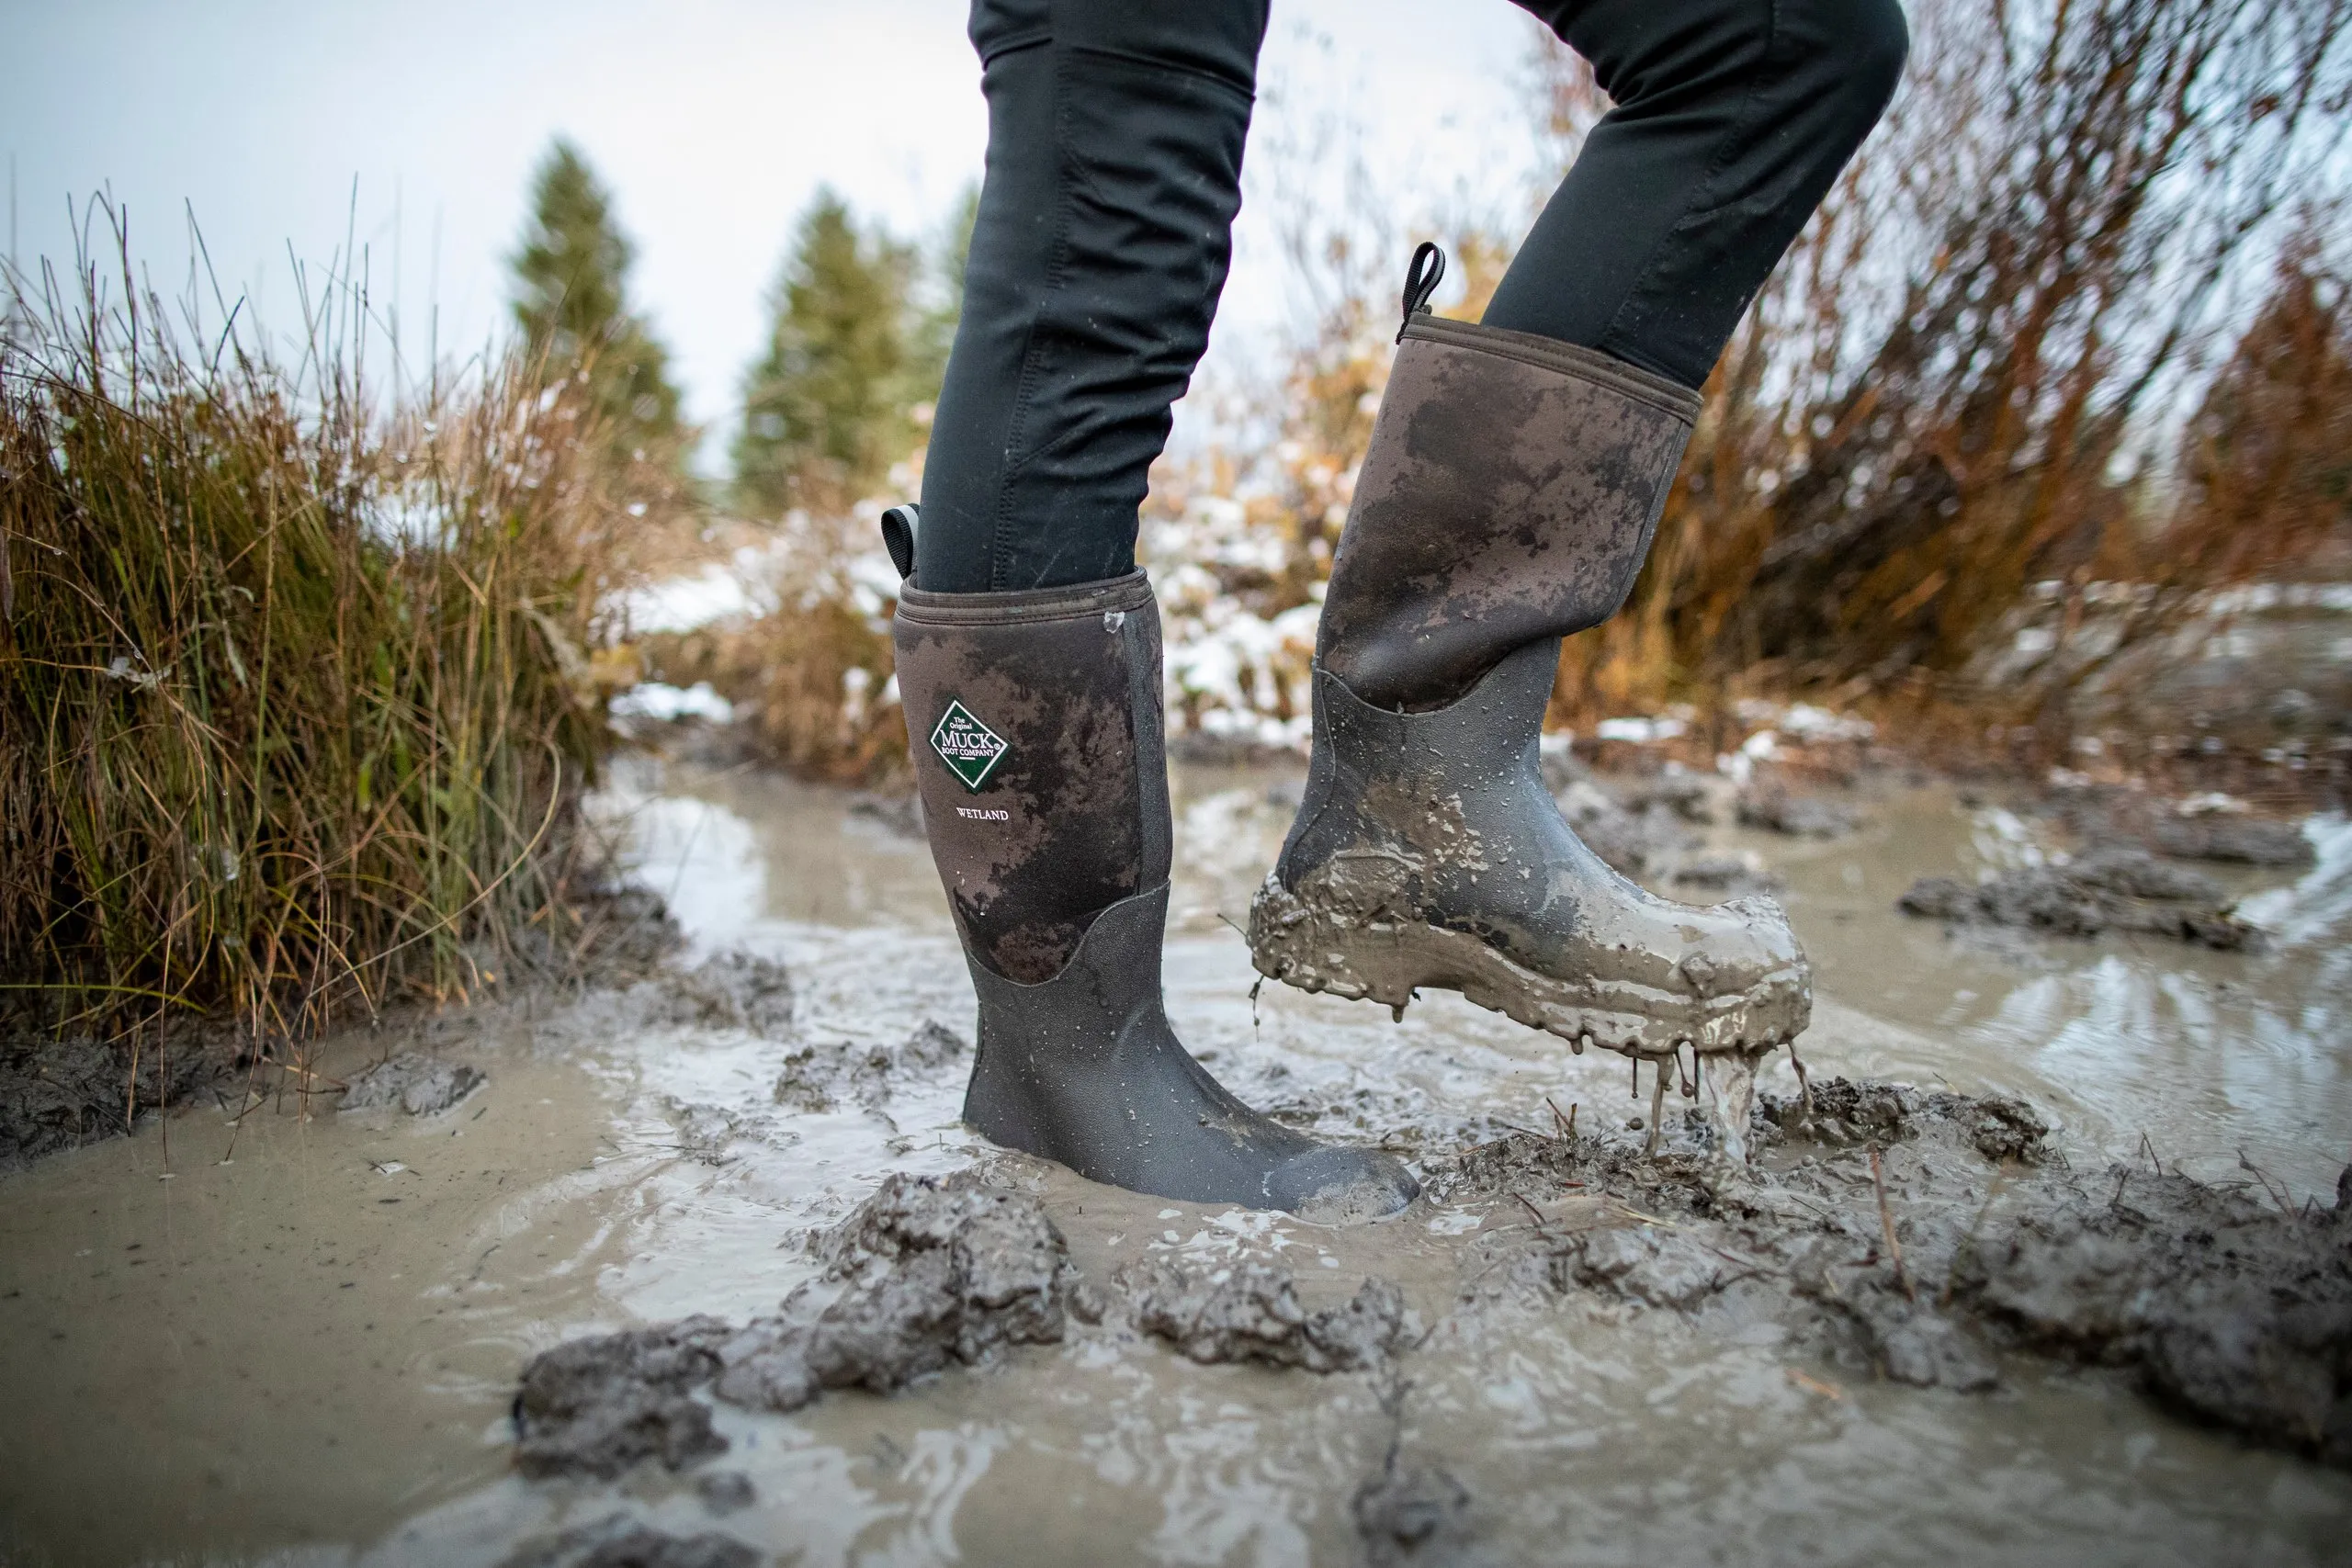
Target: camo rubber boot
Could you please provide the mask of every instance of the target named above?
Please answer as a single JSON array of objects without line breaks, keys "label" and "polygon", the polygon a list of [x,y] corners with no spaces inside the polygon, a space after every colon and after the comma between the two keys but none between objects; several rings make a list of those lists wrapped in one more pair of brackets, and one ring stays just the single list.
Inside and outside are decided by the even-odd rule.
[{"label": "camo rubber boot", "polygon": [[[1160,704],[1160,638],[1156,604],[1143,572],[1108,581],[1027,592],[944,594],[903,587],[893,627],[899,682],[930,843],[959,930],[978,1000],[978,1049],[964,1107],[965,1121],[993,1142],[1057,1161],[1094,1180],[1170,1199],[1285,1210],[1327,1224],[1378,1218],[1408,1205],[1419,1185],[1397,1161],[1374,1150],[1322,1144],[1250,1111],[1221,1086],[1179,1043],[1162,1008],[1160,950],[1170,893],[1170,836]],[[894,556],[907,522],[890,519]]]}]

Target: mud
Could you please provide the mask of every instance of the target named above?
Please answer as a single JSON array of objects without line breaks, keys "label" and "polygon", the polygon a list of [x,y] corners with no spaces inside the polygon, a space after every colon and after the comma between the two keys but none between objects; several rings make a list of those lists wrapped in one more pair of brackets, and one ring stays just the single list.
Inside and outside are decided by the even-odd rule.
[{"label": "mud", "polygon": [[1850,806],[1817,795],[1796,793],[1777,784],[1743,791],[1736,802],[1736,818],[1743,825],[1792,837],[1829,840],[1847,837],[1862,826],[1863,814]]},{"label": "mud", "polygon": [[926,1019],[896,1048],[842,1040],[797,1043],[786,1056],[771,1095],[777,1105],[802,1111],[825,1111],[851,1102],[874,1111],[888,1103],[892,1081],[910,1073],[928,1073],[968,1056],[971,1047],[962,1037],[933,1020]]},{"label": "mud", "polygon": [[2056,791],[2048,807],[2086,845],[2119,845],[2177,858],[2264,867],[2299,868],[2313,864],[2316,852],[2299,823],[2253,815],[2222,803],[2199,800],[2165,801],[2120,788],[2097,786]]},{"label": "mud", "polygon": [[422,1053],[403,1053],[352,1077],[338,1108],[354,1111],[393,1107],[412,1116],[433,1115],[450,1109],[469,1096],[486,1081],[484,1073],[472,1066],[438,1059]]},{"label": "mud", "polygon": [[527,1543],[503,1561],[501,1568],[757,1568],[764,1558],[746,1543],[712,1531],[684,1538],[668,1535],[617,1512],[594,1523],[567,1530],[552,1538]]},{"label": "mud", "polygon": [[653,1021],[673,1025],[741,1029],[767,1039],[782,1039],[792,1033],[795,993],[784,966],[770,959],[736,950],[717,953],[692,969],[665,975],[650,985],[662,1003],[650,1014]]},{"label": "mud", "polygon": [[2067,937],[2089,938],[2109,932],[2157,935],[2219,951],[2243,951],[2260,947],[2263,933],[2236,914],[2212,879],[2168,864],[2136,848],[2108,844],[2062,866],[2031,866],[2005,871],[1973,886],[1951,877],[1923,877],[1896,900],[1902,912],[1954,924],[2016,928]]},{"label": "mud", "polygon": [[[1819,976],[1810,1111],[1782,1052],[1769,1058],[1742,1176],[1672,1081],[1661,1125],[1623,1059],[1561,1048],[1445,994],[1389,1012],[1252,983],[1233,931],[1290,819],[1288,777],[1180,774],[1167,1010],[1236,1093],[1314,1134],[1381,1145],[1414,1162],[1431,1192],[1396,1221],[1349,1229],[1115,1191],[978,1143],[958,1124],[972,998],[924,846],[786,779],[683,772],[640,795],[624,768],[604,809],[623,812],[675,952],[633,980],[482,1003],[321,1043],[316,1070],[339,1079],[411,1050],[483,1068],[489,1081],[443,1115],[320,1115],[292,1093],[251,1111],[205,1096],[112,1142],[36,1163],[0,1184],[0,1380],[19,1419],[0,1425],[0,1554],[30,1562],[300,1562],[493,1568],[521,1549],[633,1561],[739,1540],[761,1561],[1032,1563],[1696,1562],[2020,1564],[2338,1561],[2352,1521],[2352,1467],[2317,1462],[2332,1416],[2242,1379],[2233,1345],[2317,1388],[2333,1345],[2335,1190],[2352,1124],[2352,1074],[2339,1048],[2352,925],[2352,829],[2315,821],[2309,873],[2199,868],[2276,940],[2269,953],[2017,938],[2031,963],[1990,955],[1886,908],[1919,874],[2011,871],[2085,851],[2058,820],[1927,790],[1854,787],[1871,821],[1843,840],[1793,838],[1731,821],[1729,781],[1708,778],[1716,822],[1605,782],[1704,842],[1657,877],[1716,856],[1779,876]],[[607,1358],[582,1386],[619,1377],[639,1454],[617,1477],[521,1474],[511,1413],[519,1374],[541,1351],[695,1316],[805,1346],[829,1311],[899,1290],[921,1312],[852,1311],[887,1351],[913,1338],[942,1358],[883,1396],[851,1380],[785,1415],[720,1400],[700,1364],[628,1394],[630,1358]],[[890,1176],[959,1179],[1036,1204],[1102,1308],[1071,1286],[1058,1340],[1000,1343],[968,1366],[944,1347],[972,1298],[910,1286],[936,1247],[842,1246]],[[1194,1359],[1141,1324],[1127,1281],[1166,1267],[1198,1283],[1269,1269],[1311,1322],[1391,1281],[1410,1331],[1363,1371]],[[706,961],[733,952],[771,964],[791,998],[755,1028],[742,997],[711,1004]],[[2161,1167],[2254,1209],[2242,1224],[2157,1197]],[[2134,1294],[2070,1284],[2095,1247],[2121,1247]],[[2032,1322],[2004,1303],[2023,1283],[2067,1310]],[[2166,1348],[2183,1321],[2210,1326],[2201,1359]],[[650,1348],[655,1362],[707,1342],[670,1328]],[[729,1448],[703,1455],[684,1401]]]},{"label": "mud", "polygon": [[1259,1262],[1210,1270],[1161,1262],[1124,1271],[1119,1280],[1139,1331],[1164,1340],[1196,1363],[1249,1362],[1321,1373],[1371,1370],[1380,1365],[1414,1335],[1402,1292],[1392,1280],[1368,1278],[1346,1304],[1311,1314],[1301,1306],[1290,1270]]},{"label": "mud", "polygon": [[2150,1162],[2150,1168],[2119,1167],[2029,1213],[1967,1258],[1959,1282],[1962,1297],[2034,1347],[2085,1363],[2133,1366],[2151,1394],[2195,1416],[2341,1467],[2352,1467],[2352,1167],[2340,1179],[2335,1206],[2290,1209],[2257,1179],[2253,1189],[2231,1190],[2195,1180]]},{"label": "mud", "polygon": [[[525,1371],[514,1406],[517,1467],[532,1477],[582,1472],[608,1479],[650,1458],[674,1471],[729,1448],[694,1393],[708,1386],[720,1401],[775,1414],[798,1410],[828,1389],[857,1388],[885,1395],[952,1364],[977,1365],[1007,1346],[1059,1343],[1069,1316],[1099,1322],[1102,1303],[1072,1269],[1062,1235],[1034,1198],[967,1180],[893,1177],[846,1221],[811,1244],[827,1267],[820,1281],[787,1301],[784,1314],[735,1327],[710,1316],[574,1341],[537,1356]],[[834,1295],[820,1311],[796,1316],[811,1295]]]},{"label": "mud", "polygon": [[754,1321],[721,1347],[718,1397],[752,1408],[785,1412],[799,1409],[826,1389],[857,1388],[886,1394],[953,1363],[976,1366],[1004,1347],[1057,1343],[1070,1317],[1100,1319],[1101,1304],[1071,1267],[1062,1235],[1034,1198],[961,1180],[896,1177],[819,1246],[828,1280],[846,1283],[842,1294],[808,1323],[786,1317]]},{"label": "mud", "polygon": [[514,1404],[516,1467],[534,1478],[577,1473],[612,1479],[645,1459],[656,1458],[673,1471],[727,1450],[729,1442],[713,1429],[708,1407],[692,1397],[693,1391],[707,1383],[721,1370],[717,1348],[729,1334],[727,1325],[714,1318],[697,1317],[669,1325],[572,1341],[535,1358],[525,1370]]},{"label": "mud", "polygon": [[1642,1161],[1605,1140],[1520,1134],[1464,1155],[1443,1184],[1450,1199],[1503,1195],[1525,1207],[1532,1224],[1488,1242],[1490,1276],[1565,1294],[1581,1289],[1637,1307],[1701,1314],[1736,1295],[1739,1314],[1769,1315],[1831,1358],[1898,1382],[1976,1393],[2002,1386],[2006,1356],[2041,1354],[2094,1366],[2131,1368],[2152,1396],[2243,1438],[2352,1468],[2352,1167],[2340,1179],[2335,1205],[2291,1208],[2260,1179],[2238,1189],[2199,1181],[2151,1159],[2086,1179],[2047,1155],[2048,1122],[2021,1101],[1832,1078],[1802,1098],[1769,1098],[1757,1109],[1752,1141],[1769,1156],[1733,1179],[1689,1153]]},{"label": "mud", "polygon": [[123,1134],[139,1119],[167,1104],[182,1104],[220,1083],[236,1070],[234,1047],[217,1032],[175,1029],[168,1046],[158,1052],[150,1039],[142,1049],[82,1037],[56,1038],[26,1025],[13,1027],[0,1018],[0,1172],[42,1156]]}]

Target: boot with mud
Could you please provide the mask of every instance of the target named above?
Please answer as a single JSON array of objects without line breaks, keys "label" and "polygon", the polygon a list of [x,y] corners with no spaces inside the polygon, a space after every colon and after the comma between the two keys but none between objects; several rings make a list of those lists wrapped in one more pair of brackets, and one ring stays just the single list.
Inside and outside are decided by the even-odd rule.
[{"label": "boot with mud", "polygon": [[[1141,570],[1111,581],[1018,592],[940,593],[903,585],[893,628],[899,688],[930,843],[956,920],[978,999],[978,1050],[964,1119],[990,1141],[1059,1162],[1091,1179],[1173,1200],[1281,1209],[1326,1224],[1378,1218],[1407,1207],[1419,1185],[1398,1162],[1375,1151],[1320,1144],[1250,1111],[1220,1086],[1178,1041],[1162,1010],[1160,949],[1170,892],[1171,834],[1160,708],[1160,637],[1155,598]],[[888,515],[884,528],[902,576],[912,570],[911,507]]]},{"label": "boot with mud", "polygon": [[1253,903],[1250,939],[1257,969],[1292,986],[1405,1008],[1418,987],[1444,988],[1570,1042],[1663,1061],[1687,1045],[1714,1069],[1718,1127],[1736,1141],[1758,1058],[1803,1030],[1810,1017],[1809,970],[1778,904],[1755,897],[1702,908],[1660,900],[1614,873],[1579,840],[1559,814],[1541,774],[1538,740],[1565,635],[1600,624],[1622,604],[1640,569],[1700,402],[1692,389],[1598,352],[1527,333],[1437,319],[1426,310],[1443,257],[1424,245],[1408,276],[1400,344],[1329,580],[1315,659],[1311,777],[1278,863]]}]

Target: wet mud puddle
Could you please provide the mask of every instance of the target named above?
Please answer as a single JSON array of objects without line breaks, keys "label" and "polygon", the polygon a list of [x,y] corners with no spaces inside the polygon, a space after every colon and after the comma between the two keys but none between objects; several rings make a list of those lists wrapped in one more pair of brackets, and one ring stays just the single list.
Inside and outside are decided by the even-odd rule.
[{"label": "wet mud puddle", "polygon": [[[673,768],[625,776],[607,802],[689,939],[670,975],[623,991],[515,1004],[338,1043],[322,1070],[344,1077],[411,1051],[486,1075],[369,1111],[205,1108],[0,1179],[0,1562],[346,1563],[662,1562],[2319,1562],[2343,1560],[2352,1475],[2168,1415],[2129,1372],[1921,1337],[1883,1261],[1838,1283],[1842,1339],[1742,1274],[1804,1275],[1807,1260],[1688,1183],[1603,1188],[1649,1106],[1619,1057],[1579,1057],[1447,996],[1387,1012],[1253,982],[1235,931],[1289,816],[1281,777],[1195,771],[1182,779],[1169,1008],[1195,1051],[1250,1102],[1323,1132],[1385,1141],[1422,1164],[1434,1191],[1401,1222],[1351,1231],[1115,1193],[978,1144],[956,1124],[971,998],[923,846],[833,795],[761,777]],[[2132,1156],[2217,1182],[2256,1166],[2288,1205],[2329,1204],[2352,1134],[2346,1010],[2352,1003],[2352,834],[2323,822],[2315,867],[2232,882],[2267,951],[2222,953],[2141,939],[1997,941],[1892,912],[1914,878],[2025,865],[2045,851],[2037,826],[1931,789],[1874,798],[1867,827],[1826,842],[1715,827],[1708,847],[1768,862],[1818,966],[1822,1001],[1802,1050],[1814,1077],[1897,1080],[1922,1127],[1930,1094],[2018,1096],[2055,1125],[2044,1169],[2093,1175]],[[704,1314],[730,1332],[850,1294],[840,1249],[890,1177],[978,1179],[1034,1203],[1066,1246],[1072,1311],[887,1396],[834,1388],[786,1414],[688,1389],[716,1451],[652,1456],[617,1474],[518,1472],[511,1402],[531,1357],[572,1339]],[[1910,1228],[1915,1296],[1975,1278],[1952,1238],[2016,1201],[1950,1123],[1886,1151],[1889,1219]],[[1182,1294],[1279,1277],[1295,1303],[1272,1314],[1275,1351],[1182,1346]],[[1878,1223],[1861,1153],[1793,1141],[1763,1156],[1786,1177],[1770,1200]],[[1370,1278],[1395,1287],[1377,1356],[1317,1348],[1306,1322],[1346,1325]],[[1832,1107],[1865,1134],[1886,1123],[1866,1097]],[[1924,1355],[1928,1388],[1877,1374]],[[1795,1080],[1775,1057],[1761,1087],[1786,1102]]]}]

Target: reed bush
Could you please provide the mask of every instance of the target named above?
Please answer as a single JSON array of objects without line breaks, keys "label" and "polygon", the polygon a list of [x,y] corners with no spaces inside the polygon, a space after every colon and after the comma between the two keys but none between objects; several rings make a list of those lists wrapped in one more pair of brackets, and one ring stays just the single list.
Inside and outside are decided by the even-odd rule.
[{"label": "reed bush", "polygon": [[382,400],[364,376],[365,295],[347,282],[314,304],[308,340],[292,364],[133,285],[126,264],[119,288],[88,267],[0,353],[0,983],[54,1028],[120,1030],[148,1017],[228,1009],[255,1032],[305,1036],[339,1015],[401,997],[462,998],[519,955],[567,951],[567,895],[585,872],[577,807],[605,741],[602,704],[586,665],[615,540],[631,504],[599,467],[583,378],[548,387],[520,359]]}]

